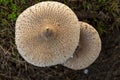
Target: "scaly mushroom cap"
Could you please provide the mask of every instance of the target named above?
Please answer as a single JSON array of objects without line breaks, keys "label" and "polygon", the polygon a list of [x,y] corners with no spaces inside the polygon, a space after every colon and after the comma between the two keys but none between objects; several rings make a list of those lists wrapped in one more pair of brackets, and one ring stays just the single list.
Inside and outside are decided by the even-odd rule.
[{"label": "scaly mushroom cap", "polygon": [[44,2],[41,2],[30,7],[20,14],[16,22],[15,39],[15,43],[16,41],[17,48],[22,57],[28,62],[36,66],[42,67],[54,65],[62,63],[72,56],[75,50],[78,45],[79,41],[79,35],[80,31],[79,22],[76,16],[72,10],[70,8],[63,4],[58,2],[48,1]]},{"label": "scaly mushroom cap", "polygon": [[83,22],[81,22],[79,23],[81,27],[80,28],[80,38],[79,45],[75,52],[73,56],[73,58],[68,59],[67,62],[66,61],[63,65],[69,68],[76,70],[85,68],[92,64],[96,59],[98,57],[101,50],[101,41],[98,33],[92,26],[87,23]]}]

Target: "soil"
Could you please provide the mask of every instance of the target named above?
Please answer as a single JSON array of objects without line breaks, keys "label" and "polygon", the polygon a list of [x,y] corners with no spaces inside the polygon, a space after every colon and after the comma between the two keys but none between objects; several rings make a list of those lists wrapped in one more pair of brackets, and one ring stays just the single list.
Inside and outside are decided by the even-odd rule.
[{"label": "soil", "polygon": [[[111,29],[112,28],[107,28],[105,33],[104,33],[101,35],[100,35],[102,42],[102,49],[100,55],[96,61],[91,65],[88,68],[80,70],[73,70],[65,67],[61,65],[59,65],[48,67],[42,68],[34,66],[30,64],[23,60],[23,59],[19,54],[17,51],[16,46],[12,48],[7,52],[6,49],[8,50],[10,48],[6,46],[10,44],[6,42],[5,46],[4,44],[0,45],[0,80],[120,80],[120,28],[119,30],[115,28]],[[75,12],[80,20],[84,20],[86,18],[85,16],[81,16],[79,13]],[[92,24],[94,25],[91,20],[90,24]],[[86,69],[89,72],[85,73]],[[14,32],[13,30],[13,34],[14,36]],[[13,41],[14,43],[14,38]]]}]

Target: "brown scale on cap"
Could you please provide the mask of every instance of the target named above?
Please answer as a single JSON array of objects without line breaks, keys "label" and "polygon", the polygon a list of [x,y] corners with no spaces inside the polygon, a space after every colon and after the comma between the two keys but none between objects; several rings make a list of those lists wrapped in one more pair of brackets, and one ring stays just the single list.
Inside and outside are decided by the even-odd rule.
[{"label": "brown scale on cap", "polygon": [[52,1],[44,1],[46,2],[41,2],[32,6],[28,8],[20,14],[18,18],[17,18],[15,30],[15,40],[17,47],[18,50],[22,57],[28,62],[36,66],[42,67],[54,65],[63,63],[72,56],[75,50],[78,45],[79,41],[80,27],[78,19],[74,12],[68,7],[65,5],[61,3]]}]

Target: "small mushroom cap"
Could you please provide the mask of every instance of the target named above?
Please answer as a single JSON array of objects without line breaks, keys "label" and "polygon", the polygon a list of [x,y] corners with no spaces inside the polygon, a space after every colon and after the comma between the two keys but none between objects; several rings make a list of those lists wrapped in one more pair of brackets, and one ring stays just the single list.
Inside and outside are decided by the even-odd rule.
[{"label": "small mushroom cap", "polygon": [[41,2],[32,6],[28,8],[20,14],[16,22],[15,35],[15,40],[17,47],[18,50],[22,57],[28,62],[36,66],[42,67],[56,65],[56,64],[60,64],[64,62],[72,56],[75,50],[78,45],[79,41],[79,37],[80,31],[79,22],[77,17],[71,9],[65,5],[61,3],[52,1],[48,1],[44,2]]},{"label": "small mushroom cap", "polygon": [[73,56],[73,58],[68,59],[63,65],[67,67],[72,69],[76,70],[80,69],[79,70],[87,67],[93,63],[97,58],[98,57],[101,50],[101,40],[98,33],[92,26],[87,23],[83,22],[80,22],[80,27],[81,25],[80,31],[81,29],[80,34],[80,38],[79,45],[76,50]]}]

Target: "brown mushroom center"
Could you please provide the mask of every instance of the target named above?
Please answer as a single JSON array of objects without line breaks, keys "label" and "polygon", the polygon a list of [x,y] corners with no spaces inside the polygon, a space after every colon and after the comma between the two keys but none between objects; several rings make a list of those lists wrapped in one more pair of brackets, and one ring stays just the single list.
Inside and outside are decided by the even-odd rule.
[{"label": "brown mushroom center", "polygon": [[55,34],[55,30],[53,28],[49,27],[45,27],[45,28],[42,33],[42,37],[46,40],[49,40],[54,38],[56,33]]},{"label": "brown mushroom center", "polygon": [[44,32],[44,36],[47,38],[51,37],[52,35],[53,37],[54,32],[53,34],[53,30],[48,27],[47,27]]}]

